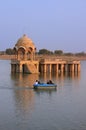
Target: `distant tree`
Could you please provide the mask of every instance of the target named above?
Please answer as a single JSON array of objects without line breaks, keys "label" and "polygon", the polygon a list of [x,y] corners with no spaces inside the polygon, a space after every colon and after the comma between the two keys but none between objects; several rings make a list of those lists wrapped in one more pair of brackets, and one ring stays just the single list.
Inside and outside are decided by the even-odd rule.
[{"label": "distant tree", "polygon": [[86,53],[84,52],[80,52],[75,54],[77,56],[86,56]]},{"label": "distant tree", "polygon": [[0,55],[4,55],[5,53],[5,51],[0,51]]},{"label": "distant tree", "polygon": [[48,55],[53,54],[53,52],[46,49],[40,49],[38,53],[39,54],[50,54]]},{"label": "distant tree", "polygon": [[10,55],[14,54],[14,50],[10,48],[6,49],[5,53],[6,51],[6,54]]},{"label": "distant tree", "polygon": [[54,54],[58,55],[62,55],[63,53],[63,51],[61,50],[56,50],[55,49]]},{"label": "distant tree", "polygon": [[70,52],[66,53],[64,53],[64,55],[69,56],[73,56],[74,54]]}]

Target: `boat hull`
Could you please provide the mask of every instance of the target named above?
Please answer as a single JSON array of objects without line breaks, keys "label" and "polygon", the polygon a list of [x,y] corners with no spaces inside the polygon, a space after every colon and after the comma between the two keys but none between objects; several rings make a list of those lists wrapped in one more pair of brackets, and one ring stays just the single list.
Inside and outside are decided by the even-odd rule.
[{"label": "boat hull", "polygon": [[45,83],[41,83],[39,84],[35,84],[33,85],[34,89],[56,89],[57,85],[55,84],[49,84]]}]

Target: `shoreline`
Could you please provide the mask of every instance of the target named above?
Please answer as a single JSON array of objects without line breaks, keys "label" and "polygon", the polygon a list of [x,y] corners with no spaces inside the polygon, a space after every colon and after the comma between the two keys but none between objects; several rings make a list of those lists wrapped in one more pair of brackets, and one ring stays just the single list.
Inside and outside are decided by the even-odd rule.
[{"label": "shoreline", "polygon": [[15,56],[13,55],[0,55],[0,60],[8,60],[15,59]]},{"label": "shoreline", "polygon": [[[38,56],[37,54],[36,59],[42,59],[51,58],[55,58],[65,60],[80,60],[78,61],[86,60],[86,56],[55,56],[51,55],[53,56],[45,55],[40,55]],[[15,55],[0,55],[0,60],[10,60],[15,59]]]}]

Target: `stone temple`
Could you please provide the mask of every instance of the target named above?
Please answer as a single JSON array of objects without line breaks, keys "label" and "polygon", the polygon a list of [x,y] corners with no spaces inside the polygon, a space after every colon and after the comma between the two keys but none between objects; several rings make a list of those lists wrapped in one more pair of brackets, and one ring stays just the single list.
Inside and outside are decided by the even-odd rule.
[{"label": "stone temple", "polygon": [[73,72],[75,73],[80,71],[80,61],[78,60],[69,59],[67,60],[55,58],[48,57],[39,59],[35,58],[36,54],[36,49],[35,45],[32,40],[25,35],[24,35],[19,39],[18,40],[14,47],[15,57],[15,59],[11,60],[11,72],[15,73],[19,72],[17,73],[48,73],[46,72],[50,73],[53,72],[57,73],[61,72],[59,73],[68,72]]}]

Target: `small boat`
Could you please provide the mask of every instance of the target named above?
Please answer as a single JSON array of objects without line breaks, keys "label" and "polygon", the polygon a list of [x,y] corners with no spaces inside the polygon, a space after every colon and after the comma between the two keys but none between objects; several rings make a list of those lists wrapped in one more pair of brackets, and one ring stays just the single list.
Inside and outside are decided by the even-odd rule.
[{"label": "small boat", "polygon": [[57,85],[53,83],[54,84],[41,83],[37,83],[39,84],[33,84],[34,89],[56,89]]}]

